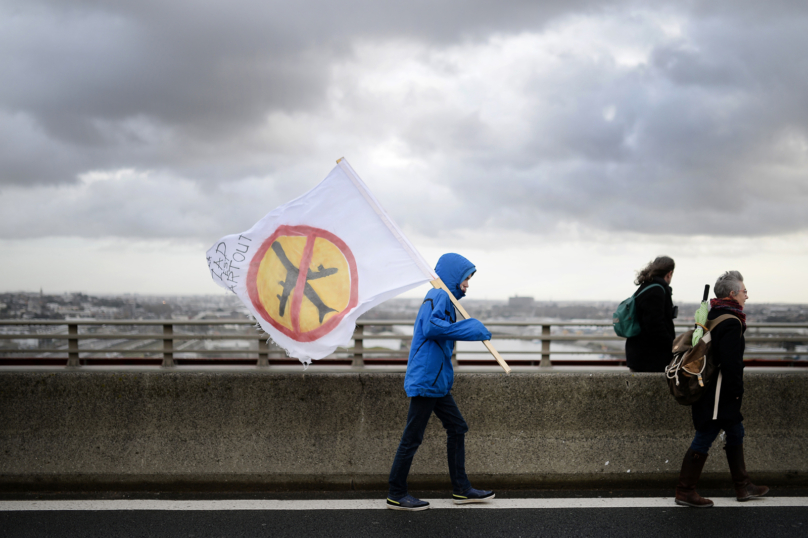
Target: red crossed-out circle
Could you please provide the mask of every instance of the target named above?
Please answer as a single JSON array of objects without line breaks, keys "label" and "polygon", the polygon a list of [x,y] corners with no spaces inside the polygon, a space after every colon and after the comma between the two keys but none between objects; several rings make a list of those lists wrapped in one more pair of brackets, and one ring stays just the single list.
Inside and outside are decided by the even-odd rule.
[{"label": "red crossed-out circle", "polygon": [[[332,331],[347,313],[358,304],[358,273],[355,259],[348,245],[334,234],[325,230],[308,226],[292,226],[282,225],[268,238],[263,242],[251,260],[247,277],[247,289],[252,305],[261,317],[282,333],[298,342],[310,342],[318,339]],[[300,331],[300,312],[303,300],[307,271],[313,255],[315,240],[319,238],[325,239],[338,248],[347,261],[350,272],[350,298],[347,306],[316,329],[305,332]],[[267,252],[279,237],[307,237],[299,267],[298,281],[290,298],[290,315],[293,329],[289,329],[271,317],[264,306],[260,298],[257,285],[258,270]]]}]

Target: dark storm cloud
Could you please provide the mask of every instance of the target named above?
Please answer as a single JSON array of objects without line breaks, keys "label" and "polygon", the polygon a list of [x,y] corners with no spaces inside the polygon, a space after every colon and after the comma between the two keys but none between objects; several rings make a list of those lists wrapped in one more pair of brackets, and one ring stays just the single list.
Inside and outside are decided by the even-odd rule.
[{"label": "dark storm cloud", "polygon": [[45,139],[54,147],[36,148],[38,153],[49,153],[49,159],[4,159],[0,165],[2,183],[70,182],[82,171],[112,167],[183,167],[210,148],[256,129],[270,112],[278,110],[310,110],[323,100],[330,62],[350,53],[350,41],[355,39],[408,37],[445,42],[498,30],[523,29],[574,6],[584,6],[592,2],[543,3],[515,2],[506,5],[466,1],[389,3],[366,0],[345,1],[257,2],[137,1],[133,2],[33,1],[24,3],[7,3],[2,13],[0,80],[0,111],[23,116],[37,130],[24,145],[34,147]]},{"label": "dark storm cloud", "polygon": [[130,9],[116,4],[118,11],[61,3],[22,10],[5,18],[3,77],[4,83],[0,88],[0,108],[32,122],[40,143],[44,137],[55,147],[69,147],[68,155],[52,155],[47,165],[30,159],[29,171],[16,162],[12,168],[0,169],[4,182],[28,183],[74,181],[76,174],[91,169],[133,166],[180,166],[193,159],[200,146],[214,145],[255,127],[271,109],[313,106],[322,91],[329,58],[327,53],[309,54],[305,46],[278,23],[263,30],[261,40],[258,26],[245,13],[245,29],[212,12],[205,18],[201,7],[168,3],[151,6],[145,2]]},{"label": "dark storm cloud", "polygon": [[[541,33],[554,24],[578,18],[624,20],[627,28],[639,3],[574,1],[543,2],[421,1],[394,3],[367,0],[282,2],[137,1],[108,3],[72,1],[0,2],[0,195],[18,204],[0,220],[0,235],[12,238],[22,222],[29,236],[50,235],[208,236],[244,229],[267,210],[301,192],[266,189],[266,199],[249,199],[250,215],[239,220],[216,210],[221,184],[252,177],[272,177],[276,184],[293,182],[303,173],[289,168],[306,157],[323,127],[313,126],[297,138],[292,131],[308,117],[331,121],[335,66],[357,61],[357,44],[415,43],[437,53],[522,33]],[[482,100],[476,109],[458,106],[466,88],[455,95],[441,85],[455,72],[467,75],[472,66],[425,58],[424,64],[445,76],[430,89],[444,99],[426,112],[416,106],[423,94],[390,105],[356,81],[341,79],[339,105],[357,118],[350,131],[327,134],[353,140],[355,149],[394,139],[402,154],[419,156],[437,183],[450,190],[456,210],[435,211],[403,194],[393,211],[400,222],[425,231],[480,225],[547,233],[561,224],[577,223],[597,229],[654,233],[775,234],[808,228],[804,208],[808,203],[808,42],[806,9],[787,2],[695,2],[650,8],[681,21],[683,37],[657,40],[645,61],[628,67],[607,59],[561,51],[554,71],[515,65],[527,73],[520,88],[502,87],[485,98],[507,100],[505,89],[524,101],[518,129],[503,131]],[[39,212],[26,188],[72,184],[73,206],[48,205],[58,222]],[[84,184],[77,178],[94,170],[158,170],[150,181]],[[262,135],[273,113],[290,119],[289,133]]]}]

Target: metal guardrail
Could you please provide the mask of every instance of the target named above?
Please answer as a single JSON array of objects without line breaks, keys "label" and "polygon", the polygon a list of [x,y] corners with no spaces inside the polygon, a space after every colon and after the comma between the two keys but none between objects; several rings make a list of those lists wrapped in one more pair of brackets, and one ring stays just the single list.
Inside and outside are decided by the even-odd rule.
[{"label": "metal guardrail", "polygon": [[[288,357],[282,349],[269,347],[265,334],[257,329],[253,320],[0,320],[0,343],[18,340],[37,340],[37,347],[17,348],[0,345],[0,365],[64,364],[71,368],[93,364],[157,364],[168,369],[178,364],[252,364],[265,368],[271,364],[298,364],[297,359]],[[493,334],[493,340],[528,340],[540,344],[540,350],[499,350],[505,359],[523,365],[546,367],[553,365],[625,365],[624,358],[603,360],[603,356],[624,356],[623,345],[610,345],[625,340],[613,334],[610,321],[583,320],[559,322],[505,321],[485,321]],[[344,364],[359,368],[369,365],[406,365],[410,335],[365,330],[374,327],[412,326],[413,320],[359,320],[353,338],[353,347],[340,349],[331,357],[318,361],[317,365]],[[807,366],[808,350],[797,350],[808,343],[808,324],[780,323],[758,323],[749,325],[746,335],[747,349],[744,362],[751,366],[775,365]],[[478,351],[460,350],[461,356],[481,355],[480,359],[452,359],[456,363],[486,365],[488,352],[482,349]],[[365,340],[401,340],[401,349],[365,348]],[[208,349],[209,343],[217,341],[245,342],[248,349],[238,348]],[[572,351],[551,350],[551,342],[570,342],[591,347]],[[554,359],[550,356],[598,355],[593,361]],[[28,327],[27,332],[9,332],[6,327]],[[130,327],[127,332],[110,332],[109,327]],[[150,327],[162,327],[161,333],[139,331]],[[679,323],[677,329],[689,328],[691,324]],[[26,355],[28,358],[11,358],[7,355]],[[223,358],[228,355],[243,355],[243,358]],[[767,357],[782,357],[778,360],[766,360]],[[509,360],[508,355],[524,356]],[[193,354],[191,358],[174,356]],[[47,333],[51,327],[60,329]],[[782,347],[772,350],[772,344]],[[218,357],[205,360],[204,356]],[[236,332],[237,327],[247,331]],[[216,327],[227,329],[224,333]],[[56,344],[66,341],[66,346]]]},{"label": "metal guardrail", "polygon": [[[0,346],[0,364],[14,365],[61,364],[71,367],[94,364],[129,364],[158,365],[169,368],[178,364],[252,364],[262,368],[274,364],[297,364],[298,360],[286,356],[283,350],[269,347],[264,333],[250,320],[77,320],[0,320],[0,343],[23,340],[37,340],[37,348]],[[610,321],[581,320],[548,322],[522,321],[487,321],[486,325],[491,328],[494,340],[528,340],[540,345],[540,350],[499,351],[508,360],[509,355],[522,357],[510,361],[529,366],[549,367],[554,364],[607,365],[626,364],[623,358],[603,360],[603,356],[624,356],[622,338],[612,334]],[[353,338],[353,347],[340,349],[331,357],[318,361],[318,365],[345,364],[360,368],[366,365],[405,365],[411,336],[377,331],[398,326],[412,326],[413,320],[359,320]],[[746,338],[748,344],[745,359],[749,366],[771,365],[801,365],[800,357],[808,358],[808,350],[795,349],[808,344],[808,324],[782,323],[758,323],[749,325]],[[487,365],[488,352],[482,349],[478,351],[461,351],[461,356],[475,355],[479,357],[454,360],[456,364]],[[401,349],[366,348],[365,340],[399,340]],[[551,342],[571,342],[591,347],[572,351],[551,350]],[[247,347],[210,349],[211,343],[219,341],[244,342]],[[599,356],[592,361],[566,360],[557,357],[571,354]],[[151,327],[162,327],[162,333],[141,331]],[[127,332],[109,331],[111,327],[128,327]],[[25,332],[7,330],[16,327],[28,327]],[[679,323],[678,329],[690,328],[690,324]],[[30,355],[24,359],[9,356]],[[191,353],[193,357],[174,357]],[[772,344],[785,349],[771,349]],[[225,357],[234,355],[242,358]]]}]

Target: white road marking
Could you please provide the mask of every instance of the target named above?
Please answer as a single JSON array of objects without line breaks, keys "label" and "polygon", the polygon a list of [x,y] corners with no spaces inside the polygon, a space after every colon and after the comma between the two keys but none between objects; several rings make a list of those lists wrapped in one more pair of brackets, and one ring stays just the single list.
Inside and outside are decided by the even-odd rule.
[{"label": "white road marking", "polygon": [[[187,501],[165,500],[70,500],[0,501],[0,511],[65,511],[72,510],[91,511],[114,510],[120,511],[135,510],[155,510],[174,511],[185,510],[208,511],[251,510],[363,510],[386,509],[386,499],[358,499],[354,500],[197,500]],[[433,509],[558,509],[581,508],[686,508],[675,505],[672,497],[656,498],[602,498],[498,499],[485,503],[454,505],[450,499],[426,499]],[[765,497],[739,503],[732,497],[714,498],[715,508],[776,507],[808,507],[808,497]]]}]

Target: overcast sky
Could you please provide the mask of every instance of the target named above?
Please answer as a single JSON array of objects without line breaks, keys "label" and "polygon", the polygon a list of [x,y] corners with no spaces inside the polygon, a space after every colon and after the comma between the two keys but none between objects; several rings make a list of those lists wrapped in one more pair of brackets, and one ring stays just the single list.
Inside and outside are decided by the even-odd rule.
[{"label": "overcast sky", "polygon": [[635,271],[660,253],[675,257],[674,301],[695,302],[722,271],[735,268],[745,275],[751,302],[808,302],[808,12],[805,2],[732,0],[657,2],[562,0],[325,1],[77,0],[0,0],[0,275],[4,291],[171,294],[224,293],[209,278],[204,254],[217,238],[248,229],[267,212],[314,187],[344,155],[430,263],[446,250],[463,253],[479,267],[468,296],[498,300],[517,294],[555,300],[619,300],[632,293]]}]

